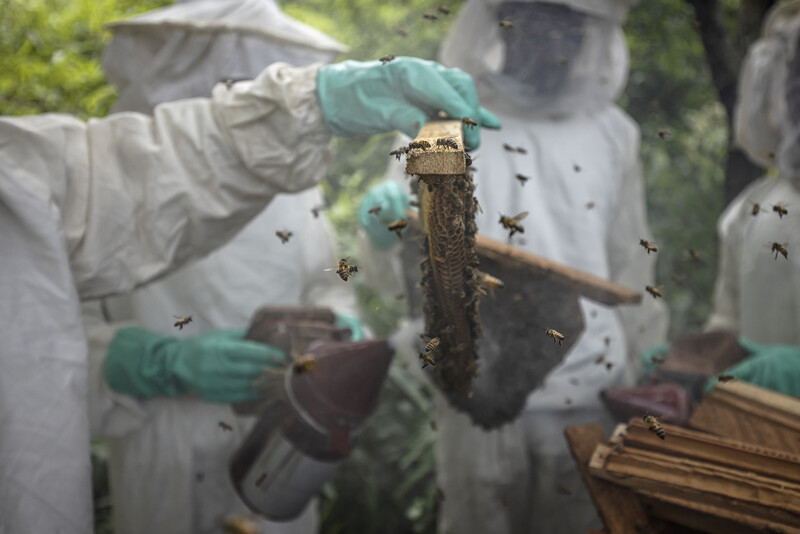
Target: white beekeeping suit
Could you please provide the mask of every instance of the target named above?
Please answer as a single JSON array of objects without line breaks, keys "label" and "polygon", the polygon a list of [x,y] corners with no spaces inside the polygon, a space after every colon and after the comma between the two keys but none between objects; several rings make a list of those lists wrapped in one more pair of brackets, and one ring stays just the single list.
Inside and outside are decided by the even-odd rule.
[{"label": "white beekeeping suit", "polygon": [[[800,239],[797,232],[800,213],[800,66],[796,48],[800,31],[800,1],[777,4],[765,18],[764,36],[750,47],[741,72],[735,119],[735,140],[752,160],[766,167],[777,167],[778,175],[761,178],[744,189],[729,205],[719,219],[720,256],[713,311],[705,328],[732,330],[757,343],[800,345],[800,256]],[[773,242],[785,244],[789,259],[770,250]],[[772,210],[777,203],[788,208],[788,214],[781,217]],[[757,215],[752,215],[755,203],[761,208]]]},{"label": "white beekeeping suit", "polygon": [[300,191],[323,180],[332,134],[325,124],[317,95],[316,77],[319,67],[293,68],[285,64],[273,64],[252,82],[229,91],[223,86],[216,87],[211,98],[168,103],[156,109],[154,115],[122,114],[85,122],[60,114],[0,119],[0,302],[2,347],[0,359],[0,533],[84,533],[92,531],[88,408],[87,404],[88,348],[78,301],[128,291],[224,244],[280,192]]},{"label": "white beekeeping suit", "polygon": [[[221,532],[224,517],[251,515],[233,488],[228,472],[230,458],[255,420],[237,417],[229,406],[204,402],[196,398],[161,398],[138,400],[111,391],[103,381],[102,365],[115,330],[128,324],[94,322],[89,329],[90,339],[93,431],[109,436],[109,458],[115,530],[118,534],[153,532],[196,534]],[[210,329],[246,326],[255,310],[262,305],[327,305],[336,311],[355,315],[355,297],[351,287],[323,269],[336,265],[335,238],[323,213],[316,218],[310,210],[324,203],[320,190],[313,189],[297,194],[281,195],[226,245],[205,258],[127,296],[107,300],[106,314],[114,321],[126,320],[158,333],[184,337]],[[205,0],[166,7],[113,26],[114,37],[105,52],[103,66],[121,93],[114,110],[151,113],[153,106],[164,101],[206,95],[218,80],[251,78],[274,61],[285,61],[297,66],[332,61],[345,47],[321,33],[283,14],[272,0]],[[283,524],[257,519],[263,534],[308,534],[318,531],[316,503],[310,504],[299,518]],[[174,329],[172,314],[193,315],[193,323],[179,332]],[[280,230],[292,230],[293,237],[284,245],[274,233]],[[231,432],[222,431],[219,421],[234,426]]]},{"label": "white beekeeping suit", "polygon": [[[654,259],[639,244],[639,238],[652,238],[647,222],[644,186],[638,161],[639,131],[633,120],[614,104],[627,80],[628,56],[621,25],[632,2],[619,0],[594,1],[509,2],[470,0],[461,9],[439,55],[446,66],[460,67],[474,77],[482,104],[502,121],[501,131],[484,131],[480,149],[474,153],[476,194],[483,211],[476,214],[480,234],[505,242],[509,233],[498,224],[498,213],[511,216],[528,210],[524,234],[514,237],[514,244],[531,252],[641,291],[654,281]],[[439,531],[445,534],[468,532],[517,533],[585,533],[599,522],[562,435],[564,426],[601,421],[609,432],[612,421],[597,396],[607,387],[632,385],[637,374],[637,352],[665,339],[668,319],[665,308],[645,294],[642,306],[610,308],[585,299],[580,300],[587,328],[560,365],[549,374],[543,387],[530,394],[524,414],[513,423],[489,433],[472,424],[468,416],[455,410],[440,396],[437,403],[437,479],[446,496],[441,505]],[[406,181],[400,164],[391,167],[394,181]],[[594,362],[600,354],[614,366],[610,371]],[[375,260],[390,263],[390,254],[378,253]],[[498,20],[511,20],[513,29],[500,28]],[[504,149],[504,144],[525,149],[526,154]],[[523,186],[515,177],[518,173],[530,178]],[[560,492],[559,485],[570,489],[571,497]]]}]

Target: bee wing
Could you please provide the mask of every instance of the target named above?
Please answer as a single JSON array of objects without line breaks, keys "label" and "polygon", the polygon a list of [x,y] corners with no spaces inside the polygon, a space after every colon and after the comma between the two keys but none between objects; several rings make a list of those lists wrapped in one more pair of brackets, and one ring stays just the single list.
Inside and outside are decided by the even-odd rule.
[{"label": "bee wing", "polygon": [[338,269],[338,267],[332,267],[334,268],[329,268],[322,270],[325,272],[333,271],[337,271]]},{"label": "bee wing", "polygon": [[181,316],[176,315],[172,314],[173,318],[178,319],[183,319],[183,317]]},{"label": "bee wing", "polygon": [[515,220],[520,221],[524,219],[528,216],[529,212],[527,211],[525,211],[520,213],[514,217]]}]

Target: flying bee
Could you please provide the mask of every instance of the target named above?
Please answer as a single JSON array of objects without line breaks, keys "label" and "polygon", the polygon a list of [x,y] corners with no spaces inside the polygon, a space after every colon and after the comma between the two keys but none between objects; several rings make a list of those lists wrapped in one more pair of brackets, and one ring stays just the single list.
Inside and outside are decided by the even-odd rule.
[{"label": "flying bee", "polygon": [[387,54],[379,58],[379,61],[384,65],[391,61],[395,59],[396,56],[391,54]]},{"label": "flying bee", "polygon": [[597,357],[594,362],[596,365],[600,365],[604,363],[605,363],[605,356],[603,355],[601,355]]},{"label": "flying bee", "polygon": [[233,428],[232,426],[222,421],[219,421],[218,424],[220,428],[224,431],[230,432],[234,429]]},{"label": "flying bee", "polygon": [[423,369],[429,365],[434,366],[434,368],[436,364],[434,360],[430,354],[420,353],[419,352],[419,357],[420,359],[423,363],[422,367]]},{"label": "flying bee", "polygon": [[290,231],[286,230],[282,231],[276,231],[275,234],[280,239],[282,244],[283,244],[287,243],[292,236],[294,234]]},{"label": "flying bee", "polygon": [[662,295],[659,289],[661,287],[651,286],[647,285],[645,289],[649,293],[655,298],[662,298]]},{"label": "flying bee", "polygon": [[610,346],[611,341],[611,337],[609,336],[605,336],[603,340],[606,347]]},{"label": "flying bee", "polygon": [[650,415],[643,416],[643,421],[649,425],[649,430],[657,435],[660,439],[664,440],[666,436],[666,432],[661,425],[654,416]]},{"label": "flying bee", "polygon": [[465,117],[461,119],[463,124],[471,129],[475,129],[473,128],[478,125],[478,123],[472,119],[468,117]]},{"label": "flying bee", "polygon": [[[499,289],[504,288],[505,284],[502,280],[487,273],[476,271],[474,275],[479,281],[482,287],[478,288],[479,291],[493,299],[495,298],[494,291],[495,287]],[[488,293],[483,289],[488,287]]]},{"label": "flying bee", "polygon": [[424,354],[430,354],[436,351],[440,344],[440,337],[429,338],[425,336],[426,341],[426,345],[424,349]]},{"label": "flying bee", "polygon": [[655,355],[651,357],[651,362],[656,365],[660,365],[664,363],[666,359],[665,357],[661,356],[655,356]]},{"label": "flying bee", "polygon": [[408,36],[408,34],[406,30],[402,29],[397,29],[395,33],[399,35],[404,38]]},{"label": "flying bee", "polygon": [[326,209],[326,206],[323,204],[315,206],[311,210],[311,212],[314,217],[314,218],[318,218],[320,212]]},{"label": "flying bee", "polygon": [[770,249],[770,254],[774,252],[775,254],[775,260],[777,260],[778,254],[784,255],[784,258],[788,260],[788,251],[787,247],[788,243],[784,243],[772,242],[774,243],[769,243],[764,246],[771,248]]},{"label": "flying bee", "polygon": [[311,371],[315,368],[316,364],[316,359],[312,354],[307,354],[297,358],[293,364],[293,368],[295,373],[299,374],[303,374]]},{"label": "flying bee", "polygon": [[438,146],[445,147],[445,148],[449,147],[458,150],[458,144],[454,139],[450,138],[438,138],[436,144]]},{"label": "flying bee", "polygon": [[670,132],[667,129],[663,128],[658,130],[658,136],[663,140],[665,140],[667,136],[668,136]]},{"label": "flying bee", "polygon": [[595,207],[595,203],[592,201],[590,201],[585,204],[585,208],[588,210],[590,210],[594,208]]},{"label": "flying bee", "polygon": [[504,227],[502,228],[510,230],[509,239],[516,233],[524,233],[524,227],[518,222],[527,217],[528,213],[527,211],[520,213],[513,217],[504,216],[502,213],[498,222]]},{"label": "flying bee", "polygon": [[530,179],[529,177],[519,173],[515,175],[516,179],[524,186],[526,182]]},{"label": "flying bee", "polygon": [[687,249],[687,252],[692,262],[699,263],[702,261],[698,252],[694,249],[689,248],[691,249]]},{"label": "flying bee", "polygon": [[439,6],[437,9],[439,13],[446,15],[450,15],[451,13],[451,11],[449,7],[443,6]]},{"label": "flying bee", "polygon": [[517,153],[523,154],[527,154],[528,150],[523,147],[519,146],[515,149]]},{"label": "flying bee", "polygon": [[735,378],[734,376],[725,374],[720,374],[718,377],[718,381],[724,383],[725,383],[731,380],[734,380]]},{"label": "flying bee", "polygon": [[511,21],[505,20],[501,20],[498,24],[501,28],[506,29],[511,29],[513,28],[513,24]]},{"label": "flying bee", "polygon": [[335,271],[339,275],[342,280],[346,282],[351,277],[358,273],[358,265],[350,265],[347,260],[350,258],[342,258],[339,262],[338,266],[334,268],[325,269],[324,271]]},{"label": "flying bee", "polygon": [[397,149],[390,152],[389,154],[390,156],[394,156],[396,157],[396,161],[400,161],[401,156],[407,153],[408,151],[407,147],[403,146],[402,146]]},{"label": "flying bee", "polygon": [[641,238],[639,244],[646,249],[648,255],[652,252],[657,252],[657,248],[655,244],[646,240],[642,239]]},{"label": "flying bee", "polygon": [[266,473],[262,473],[255,482],[255,486],[258,487],[265,481],[267,475]]},{"label": "flying bee", "polygon": [[565,336],[557,331],[553,329],[546,329],[545,332],[546,336],[553,338],[554,343],[558,343],[559,346],[562,346],[564,339],[565,341]]},{"label": "flying bee", "polygon": [[785,206],[784,206],[780,203],[773,205],[772,210],[777,213],[782,220],[783,215],[788,215],[788,211]]},{"label": "flying bee", "polygon": [[431,147],[430,142],[423,140],[414,141],[409,144],[406,150],[406,154],[410,149],[421,149],[424,151]]},{"label": "flying bee", "polygon": [[176,320],[173,326],[179,328],[179,330],[182,330],[182,328],[192,322],[192,316],[180,317],[182,316],[173,315],[173,316]]},{"label": "flying bee", "polygon": [[431,21],[434,22],[437,20],[438,20],[438,16],[434,14],[426,13],[427,14],[423,14],[423,18]]},{"label": "flying bee", "polygon": [[757,216],[760,211],[761,208],[759,203],[752,203],[752,208],[751,212],[752,216]]},{"label": "flying bee", "polygon": [[382,209],[382,205],[378,204],[369,209],[368,212],[369,214],[378,215]]},{"label": "flying bee", "polygon": [[611,371],[614,365],[614,363],[612,362],[606,362],[605,366],[607,371]]},{"label": "flying bee", "polygon": [[577,164],[573,164],[573,169],[576,173],[581,172],[581,167]]},{"label": "flying bee", "polygon": [[398,239],[402,237],[402,231],[406,228],[408,223],[406,219],[402,218],[396,220],[392,222],[387,225],[387,229],[390,231],[394,231],[398,235]]},{"label": "flying bee", "polygon": [[516,149],[512,146],[506,143],[504,143],[503,146],[504,149],[509,152],[514,152],[515,150]]}]

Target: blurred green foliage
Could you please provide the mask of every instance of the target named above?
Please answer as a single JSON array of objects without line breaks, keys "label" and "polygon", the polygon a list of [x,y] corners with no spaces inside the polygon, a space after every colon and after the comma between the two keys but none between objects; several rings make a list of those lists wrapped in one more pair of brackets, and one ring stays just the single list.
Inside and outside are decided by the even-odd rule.
[{"label": "blurred green foliage", "polygon": [[[631,76],[621,103],[643,129],[641,153],[653,236],[644,236],[658,243],[658,282],[671,309],[672,334],[699,328],[707,315],[716,267],[715,223],[723,207],[723,166],[728,135],[725,116],[710,80],[701,43],[694,28],[692,9],[682,0],[648,0],[633,9],[625,28],[631,51]],[[83,118],[105,115],[117,94],[104,80],[98,63],[109,34],[102,29],[102,24],[170,3],[166,0],[0,0],[0,114],[11,115],[51,112],[69,112]],[[437,505],[433,466],[433,431],[429,424],[431,401],[428,386],[413,379],[400,365],[394,365],[378,411],[360,437],[360,444],[351,458],[324,489],[322,509],[323,533],[369,533],[434,532]],[[441,4],[456,12],[461,2],[453,0],[297,0],[280,2],[287,13],[318,28],[351,47],[345,58],[374,59],[388,53],[432,59],[453,18],[441,14],[437,23],[422,19],[422,13],[434,13]],[[336,227],[342,254],[355,257],[355,207],[368,187],[380,181],[388,164],[393,135],[337,139],[337,156],[323,187],[331,207],[327,214]],[[388,302],[362,288],[358,296],[368,322],[380,336],[393,331],[403,310],[403,302]],[[96,482],[99,528],[109,533],[107,501]],[[724,0],[725,24],[735,26],[738,0]],[[103,444],[95,444],[96,476],[102,477]],[[691,263],[685,251],[691,247],[702,254],[702,263]],[[672,282],[673,274],[686,277],[682,286]],[[658,131],[668,130],[663,140]]]}]

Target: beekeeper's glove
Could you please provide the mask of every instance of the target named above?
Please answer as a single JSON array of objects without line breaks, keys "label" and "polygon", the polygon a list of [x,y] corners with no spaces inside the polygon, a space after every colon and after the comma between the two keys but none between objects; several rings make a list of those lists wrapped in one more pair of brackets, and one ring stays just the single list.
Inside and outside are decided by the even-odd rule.
[{"label": "beekeeper's glove", "polygon": [[[372,187],[363,197],[358,207],[358,222],[368,235],[373,246],[380,250],[385,250],[391,247],[399,241],[395,232],[387,230],[388,224],[398,219],[406,217],[406,212],[410,205],[410,198],[400,185],[395,182],[387,181]],[[380,210],[370,214],[370,210],[380,206]]]},{"label": "beekeeper's glove", "polygon": [[[767,389],[786,394],[800,397],[800,347],[791,345],[765,345],[757,344],[744,338],[740,338],[740,344],[750,356],[726,370],[724,374],[732,376],[736,379],[745,382]],[[712,377],[706,384],[706,391],[711,390],[718,381],[718,377]]]},{"label": "beekeeper's glove", "polygon": [[224,403],[241,402],[261,396],[253,387],[253,383],[267,367],[280,368],[287,364],[286,354],[279,349],[260,343],[244,340],[244,330],[218,330],[185,339],[178,339],[162,335],[137,327],[120,329],[110,344],[104,364],[104,378],[112,390],[135,397],[175,396],[193,394],[209,402]]},{"label": "beekeeper's glove", "polygon": [[[467,117],[477,122],[479,126],[496,129],[500,127],[499,119],[480,106],[472,78],[461,69],[448,69],[436,62],[407,57],[401,57],[385,64],[375,61],[367,62],[345,61],[320,68],[317,79],[317,90],[325,121],[336,136],[344,136],[373,134],[399,130],[413,139],[427,120],[441,110],[454,119],[460,120]],[[464,126],[464,139],[469,148],[476,149],[480,143],[480,128]]]}]

